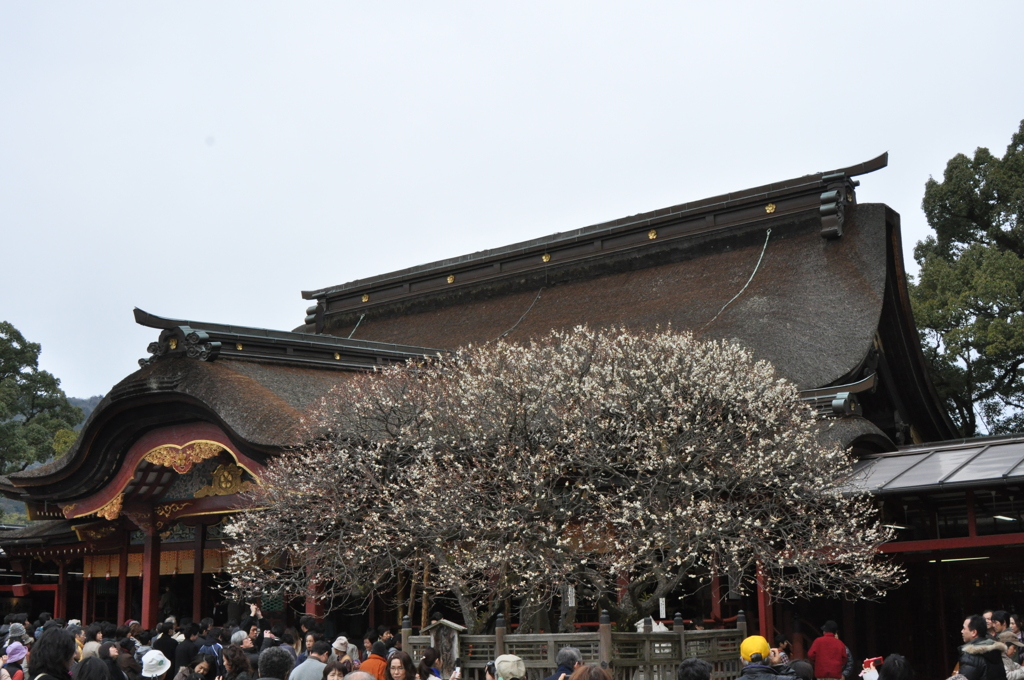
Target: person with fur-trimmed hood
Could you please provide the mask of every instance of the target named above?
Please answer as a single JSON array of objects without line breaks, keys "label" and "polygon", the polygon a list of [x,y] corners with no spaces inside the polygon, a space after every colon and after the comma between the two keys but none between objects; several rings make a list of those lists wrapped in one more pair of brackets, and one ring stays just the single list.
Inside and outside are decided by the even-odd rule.
[{"label": "person with fur-trimmed hood", "polygon": [[1004,644],[987,636],[987,622],[982,615],[973,615],[965,619],[962,631],[962,637],[965,643],[960,649],[959,673],[969,680],[1007,680],[1002,658],[1007,648]]},{"label": "person with fur-trimmed hood", "polygon": [[788,666],[773,667],[781,661],[779,650],[771,650],[766,639],[758,634],[744,639],[741,644],[740,651],[743,667],[740,677],[741,680],[797,680],[797,676],[792,673]]}]

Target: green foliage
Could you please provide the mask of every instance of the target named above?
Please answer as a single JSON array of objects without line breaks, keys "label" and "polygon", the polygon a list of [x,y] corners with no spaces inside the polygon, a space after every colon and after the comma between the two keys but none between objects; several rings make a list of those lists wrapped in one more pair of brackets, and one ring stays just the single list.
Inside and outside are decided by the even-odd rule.
[{"label": "green foliage", "polygon": [[38,368],[40,344],[28,342],[12,324],[5,321],[0,323],[0,476],[23,470],[33,463],[46,461],[53,456],[56,443],[55,438],[61,430],[70,430],[82,420],[82,411],[71,405],[60,387],[60,381],[51,374]]},{"label": "green foliage", "polygon": [[1001,159],[984,148],[977,149],[972,159],[960,153],[948,162],[942,182],[928,179],[922,207],[935,234],[915,245],[915,258],[921,268],[917,283],[911,286],[911,298],[926,358],[930,363],[936,387],[964,437],[978,435],[978,412],[994,434],[1024,430],[1024,382],[1020,373],[1024,364],[1024,170],[1024,120]]},{"label": "green foliage", "polygon": [[60,429],[55,433],[53,441],[51,445],[53,450],[58,457],[61,456],[69,450],[75,442],[77,438],[77,434],[74,430],[64,429]]}]

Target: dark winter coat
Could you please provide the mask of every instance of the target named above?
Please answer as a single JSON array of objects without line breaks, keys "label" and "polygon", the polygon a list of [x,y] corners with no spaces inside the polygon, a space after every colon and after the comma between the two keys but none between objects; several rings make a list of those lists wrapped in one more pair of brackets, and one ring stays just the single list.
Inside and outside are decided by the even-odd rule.
[{"label": "dark winter coat", "polygon": [[1007,648],[1004,644],[987,637],[978,639],[964,645],[960,648],[959,673],[963,675],[969,680],[1006,680],[1006,676],[1002,658]]},{"label": "dark winter coat", "polygon": [[565,680],[569,680],[572,675],[574,671],[574,668],[570,666],[559,666],[554,674],[544,680],[559,680],[563,673],[565,676]]},{"label": "dark winter coat", "polygon": [[128,680],[140,680],[141,676],[142,666],[132,655],[125,652],[121,652],[116,659],[116,664],[120,670],[124,673]]},{"label": "dark winter coat", "polygon": [[743,680],[797,680],[797,677],[787,672],[782,672],[770,666],[752,663],[744,666],[740,676]]},{"label": "dark winter coat", "polygon": [[186,639],[178,643],[175,653],[174,661],[175,665],[179,670],[182,668],[187,667],[198,653],[198,646],[195,640]]}]

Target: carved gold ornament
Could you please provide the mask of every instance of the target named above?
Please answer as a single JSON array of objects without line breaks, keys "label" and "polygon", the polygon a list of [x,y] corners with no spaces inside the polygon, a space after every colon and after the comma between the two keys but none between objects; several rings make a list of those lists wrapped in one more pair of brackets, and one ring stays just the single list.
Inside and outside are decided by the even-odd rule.
[{"label": "carved gold ornament", "polygon": [[551,260],[551,255],[547,253],[546,253],[542,255],[542,260],[545,264]]},{"label": "carved gold ornament", "polygon": [[189,442],[181,448],[175,445],[166,445],[155,448],[144,456],[144,460],[156,465],[173,468],[179,474],[186,474],[191,468],[193,464],[215,457],[225,448],[218,443],[206,441]]},{"label": "carved gold ornament", "polygon": [[250,490],[254,485],[250,482],[242,482],[243,469],[234,463],[220,464],[213,472],[211,484],[198,490],[194,495],[195,498],[229,495]]},{"label": "carved gold ornament", "polygon": [[114,520],[119,516],[121,511],[124,495],[123,493],[119,493],[110,501],[96,511],[96,516],[109,520]]},{"label": "carved gold ornament", "polygon": [[159,506],[155,509],[155,513],[159,516],[167,518],[173,513],[185,508],[192,504],[184,501],[184,503],[169,503]]},{"label": "carved gold ornament", "polygon": [[243,344],[241,343],[236,343],[235,347],[237,351],[242,351],[243,349]]},{"label": "carved gold ornament", "polygon": [[450,275],[447,277],[447,281],[449,284],[454,283],[455,279],[455,277],[454,275]]},{"label": "carved gold ornament", "polygon": [[657,230],[653,229],[651,229],[648,233],[648,239],[653,240],[657,238]]},{"label": "carved gold ornament", "polygon": [[363,294],[361,299],[364,303],[369,301],[370,297],[369,294]]},{"label": "carved gold ornament", "polygon": [[776,209],[776,205],[773,203],[769,203],[765,208],[766,213],[770,214],[774,213]]},{"label": "carved gold ornament", "polygon": [[341,358],[341,357],[340,353],[336,352],[334,354],[334,359],[336,360],[340,360]]}]

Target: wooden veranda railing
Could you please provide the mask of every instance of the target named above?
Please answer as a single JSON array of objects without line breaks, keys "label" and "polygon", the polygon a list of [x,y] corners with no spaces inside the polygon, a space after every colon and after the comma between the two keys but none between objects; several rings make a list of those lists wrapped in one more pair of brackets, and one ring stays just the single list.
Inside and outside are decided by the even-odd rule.
[{"label": "wooden veranda railing", "polygon": [[[608,612],[602,612],[597,633],[580,632],[561,634],[506,634],[504,618],[499,615],[494,635],[458,635],[458,646],[463,680],[485,680],[484,667],[501,654],[513,654],[522,658],[527,669],[528,680],[541,680],[553,674],[557,667],[555,660],[559,650],[567,646],[579,648],[585,663],[607,663],[614,680],[674,680],[679,663],[685,658],[698,657],[712,664],[712,680],[735,680],[741,673],[740,643],[746,636],[746,621],[742,612],[738,615],[736,628],[695,631],[684,630],[682,618],[677,614],[671,632],[652,632],[649,617],[643,633],[612,632]],[[406,616],[402,630],[403,647],[416,661],[421,657],[423,649],[434,644],[430,635],[412,635],[411,624]],[[455,659],[441,659],[445,668],[450,670]]]}]

